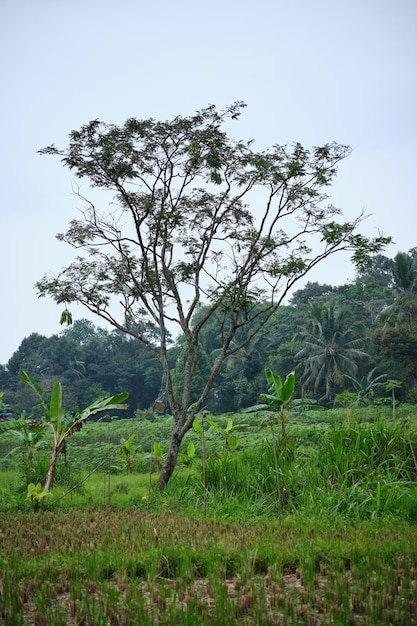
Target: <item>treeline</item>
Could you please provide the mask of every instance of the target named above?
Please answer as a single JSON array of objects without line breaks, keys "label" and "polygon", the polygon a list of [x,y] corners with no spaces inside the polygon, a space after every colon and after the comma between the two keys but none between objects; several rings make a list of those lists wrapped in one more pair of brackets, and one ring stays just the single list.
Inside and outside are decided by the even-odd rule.
[{"label": "treeline", "polygon": [[[314,282],[295,292],[288,305],[279,307],[260,332],[247,342],[246,346],[228,358],[210,395],[208,407],[213,413],[234,412],[258,402],[260,393],[265,391],[264,367],[269,367],[283,377],[295,368],[297,375],[296,397],[306,397],[330,407],[343,392],[354,393],[363,400],[388,395],[381,381],[395,381],[397,399],[414,403],[417,399],[417,248],[405,253],[400,252],[393,259],[377,254],[371,267],[359,275],[354,282],[337,287]],[[99,397],[125,391],[129,393],[129,407],[124,417],[132,417],[139,410],[152,420],[155,400],[164,400],[164,385],[161,368],[156,358],[146,346],[116,330],[109,332],[82,318],[58,335],[47,337],[34,333],[24,340],[5,366],[0,366],[0,390],[4,391],[5,411],[3,417],[20,415],[24,411],[29,413],[33,406],[33,398],[29,390],[19,381],[19,370],[24,369],[45,388],[59,379],[63,386],[66,411],[73,411],[84,407]],[[204,326],[201,338],[199,366],[194,382],[195,396],[206,382],[210,363],[220,348],[222,329],[215,318]],[[186,347],[181,337],[172,343],[168,356],[177,390],[181,389]],[[153,330],[152,340],[157,343],[157,335]],[[244,330],[250,337],[250,326]],[[196,315],[204,314],[203,306]]]}]

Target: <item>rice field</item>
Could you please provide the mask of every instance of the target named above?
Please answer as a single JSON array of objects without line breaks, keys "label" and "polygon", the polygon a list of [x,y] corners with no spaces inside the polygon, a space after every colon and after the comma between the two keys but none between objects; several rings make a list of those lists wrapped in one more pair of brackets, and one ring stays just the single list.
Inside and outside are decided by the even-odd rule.
[{"label": "rice field", "polygon": [[179,517],[170,513],[152,514],[126,509],[72,509],[0,512],[0,621],[7,626],[32,625],[38,626],[195,625],[331,625],[410,625],[417,622],[417,554],[415,529],[412,525],[373,520],[359,527],[295,520],[257,524],[232,523]]}]

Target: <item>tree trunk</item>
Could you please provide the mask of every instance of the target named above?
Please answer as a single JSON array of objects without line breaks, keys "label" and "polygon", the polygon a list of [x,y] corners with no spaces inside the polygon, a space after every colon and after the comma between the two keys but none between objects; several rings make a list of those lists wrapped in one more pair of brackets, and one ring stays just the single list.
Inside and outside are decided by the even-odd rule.
[{"label": "tree trunk", "polygon": [[157,490],[163,491],[170,479],[173,473],[176,466],[179,451],[183,437],[181,434],[179,426],[176,426],[173,433],[170,446],[165,464],[160,474],[157,485]]},{"label": "tree trunk", "polygon": [[53,482],[54,473],[57,461],[57,459],[60,449],[59,445],[58,447],[54,447],[50,462],[46,480],[44,488],[44,490],[48,491],[51,489]]}]

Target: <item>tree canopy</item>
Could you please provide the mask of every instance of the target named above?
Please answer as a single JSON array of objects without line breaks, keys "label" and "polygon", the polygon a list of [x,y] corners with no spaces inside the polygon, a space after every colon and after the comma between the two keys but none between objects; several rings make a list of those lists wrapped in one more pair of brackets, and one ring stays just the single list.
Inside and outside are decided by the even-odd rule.
[{"label": "tree canopy", "polygon": [[[75,176],[112,195],[86,200],[80,219],[72,220],[66,233],[57,237],[80,251],[75,261],[54,277],[46,276],[36,284],[40,296],[48,295],[67,307],[75,301],[150,348],[161,364],[167,399],[174,419],[171,447],[158,484],[163,489],[173,472],[182,440],[205,402],[225,360],[241,349],[259,332],[293,286],[321,261],[339,251],[350,251],[355,264],[361,268],[390,241],[387,237],[367,238],[356,232],[364,214],[349,222],[338,221],[342,211],[330,204],[326,190],[336,174],[338,164],[351,153],[349,147],[335,143],[306,149],[298,143],[291,146],[275,144],[269,151],[254,151],[252,141],[235,141],[225,132],[224,126],[239,118],[244,104],[238,101],[220,112],[212,105],[188,117],[178,116],[169,121],[128,119],[122,127],[95,120],[72,132],[66,150],[50,146],[40,152],[59,155]],[[190,409],[200,352],[200,333],[212,316],[217,316],[220,344],[199,396]],[[181,385],[176,384],[168,360],[168,348],[172,327],[183,335],[185,344]],[[194,316],[204,302],[205,313],[193,324]],[[249,325],[252,332],[241,334],[240,330]]]}]

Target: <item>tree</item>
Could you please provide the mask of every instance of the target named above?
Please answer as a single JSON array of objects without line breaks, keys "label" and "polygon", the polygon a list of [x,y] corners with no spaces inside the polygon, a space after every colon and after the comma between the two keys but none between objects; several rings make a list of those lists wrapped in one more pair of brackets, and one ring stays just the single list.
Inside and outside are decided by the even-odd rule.
[{"label": "tree", "polygon": [[[225,360],[240,349],[263,325],[293,286],[321,261],[339,251],[350,251],[354,262],[361,267],[390,240],[384,237],[369,240],[356,232],[364,214],[350,222],[338,223],[340,210],[329,204],[325,189],[331,184],[339,164],[350,152],[348,147],[335,143],[307,150],[298,143],[290,147],[276,145],[269,151],[257,152],[252,149],[252,142],[234,141],[222,128],[239,117],[244,103],[236,102],[221,112],[212,105],[189,117],[176,117],[169,121],[128,119],[123,126],[107,125],[97,119],[70,133],[69,147],[63,151],[51,145],[40,152],[61,156],[64,164],[80,179],[85,179],[103,191],[96,200],[83,198],[85,206],[80,219],[71,221],[68,231],[57,237],[80,251],[79,257],[56,277],[46,276],[36,284],[39,296],[50,296],[67,310],[72,302],[77,302],[120,330],[138,339],[156,355],[162,367],[166,393],[174,423],[170,448],[157,485],[163,489],[173,473],[182,440],[202,407]],[[189,412],[193,382],[197,370],[200,332],[212,315],[218,315],[221,345],[199,398]],[[174,387],[167,354],[170,330],[184,335],[187,348],[182,389],[178,392]],[[237,331],[252,322],[252,331],[240,342],[234,341]],[[207,305],[206,313],[193,325],[192,317],[204,300]],[[158,340],[145,331],[150,326],[158,328]],[[259,308],[266,293],[269,300]]]},{"label": "tree", "polygon": [[417,329],[411,330],[405,323],[397,326],[380,328],[375,331],[372,336],[372,347],[378,357],[379,362],[387,373],[390,379],[395,379],[400,378],[404,383],[403,395],[414,402],[416,397],[417,381]]},{"label": "tree", "polygon": [[312,387],[316,393],[324,386],[324,397],[327,401],[332,399],[337,388],[343,385],[345,375],[354,375],[357,370],[357,362],[368,355],[361,349],[366,339],[361,331],[360,325],[351,318],[347,309],[339,307],[333,302],[325,303],[318,302],[310,305],[310,316],[307,326],[300,329],[295,339],[302,345],[295,357],[303,371],[302,375],[303,389]]},{"label": "tree", "polygon": [[372,346],[375,350],[379,359],[383,358],[384,368],[394,379],[400,376],[405,385],[402,391],[404,396],[414,400],[417,386],[417,368],[416,364],[417,336],[417,265],[415,249],[411,249],[408,253],[398,252],[395,256],[392,263],[393,287],[392,291],[394,298],[393,302],[383,309],[378,317],[380,327],[376,329],[372,336]]},{"label": "tree", "polygon": [[319,298],[323,299],[328,297],[335,289],[333,286],[325,284],[320,284],[317,282],[307,282],[305,286],[301,289],[295,291],[290,299],[290,303],[294,306],[300,307],[306,305]]},{"label": "tree", "polygon": [[378,287],[381,289],[388,288],[392,288],[393,284],[393,261],[387,257],[381,254],[376,254],[371,265],[359,272],[358,281],[367,286]]},{"label": "tree", "polygon": [[399,292],[414,291],[417,275],[415,261],[412,255],[402,252],[398,252],[394,258],[392,269],[395,287]]}]

